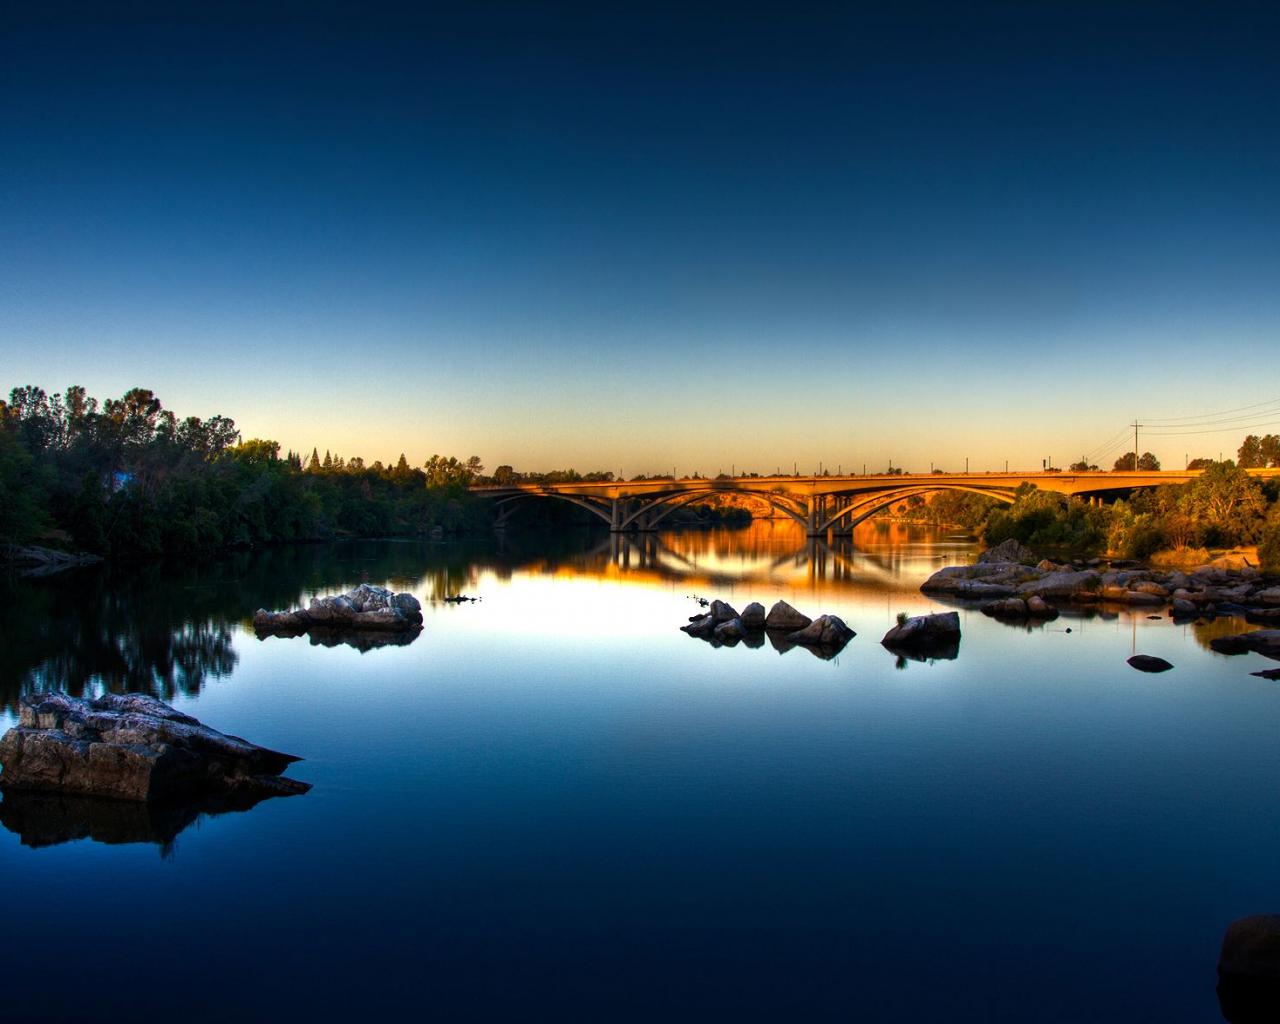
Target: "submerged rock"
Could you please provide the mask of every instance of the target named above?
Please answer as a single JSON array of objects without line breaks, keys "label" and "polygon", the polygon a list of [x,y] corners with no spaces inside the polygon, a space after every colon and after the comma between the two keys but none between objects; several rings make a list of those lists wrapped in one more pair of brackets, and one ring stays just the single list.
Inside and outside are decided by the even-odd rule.
[{"label": "submerged rock", "polygon": [[394,593],[387,589],[366,583],[345,594],[312,599],[307,608],[274,613],[261,608],[253,615],[253,625],[258,634],[297,635],[316,627],[347,630],[367,630],[421,632],[423,618],[419,600],[410,593]]},{"label": "submerged rock", "polygon": [[1174,668],[1170,662],[1160,657],[1144,655],[1135,655],[1127,659],[1127,664],[1140,671],[1151,673],[1165,672]]},{"label": "submerged rock", "polygon": [[1280,669],[1267,669],[1251,673],[1251,675],[1263,678],[1269,680],[1280,680]]},{"label": "submerged rock", "polygon": [[813,620],[798,611],[783,600],[779,600],[772,607],[766,616],[764,624],[767,629],[794,631],[808,626]]},{"label": "submerged rock", "polygon": [[21,698],[19,724],[0,737],[0,789],[57,792],[143,801],[213,792],[238,792],[263,796],[299,794],[311,789],[309,784],[279,777],[298,757],[259,747],[240,738],[223,734],[149,696],[138,694],[107,694],[92,700],[71,697],[62,693],[48,693]]}]

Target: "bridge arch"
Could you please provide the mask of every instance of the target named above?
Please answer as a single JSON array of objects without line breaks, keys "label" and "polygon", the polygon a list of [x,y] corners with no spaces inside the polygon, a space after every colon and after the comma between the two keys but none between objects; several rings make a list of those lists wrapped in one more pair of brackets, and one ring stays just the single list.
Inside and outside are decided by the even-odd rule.
[{"label": "bridge arch", "polygon": [[663,495],[657,495],[621,520],[620,527],[624,529],[645,517],[646,527],[651,527],[678,509],[720,493],[740,493],[763,500],[773,508],[783,513],[804,527],[809,524],[804,512],[785,500],[783,496],[771,493],[751,491],[747,492],[727,491],[723,488],[709,487],[694,491],[684,491]]},{"label": "bridge arch", "polygon": [[558,499],[585,509],[600,517],[604,522],[612,527],[613,520],[610,508],[586,498],[554,492],[534,491],[521,491],[495,500],[495,505],[500,511],[495,525],[504,525],[521,505],[522,500],[540,497]]},{"label": "bridge arch", "polygon": [[821,534],[841,523],[841,529],[851,529],[877,513],[908,497],[945,490],[963,491],[989,497],[1007,504],[1012,504],[1015,498],[1010,490],[962,485],[946,485],[940,486],[914,485],[891,491],[883,491],[868,495],[841,509],[816,526]]}]

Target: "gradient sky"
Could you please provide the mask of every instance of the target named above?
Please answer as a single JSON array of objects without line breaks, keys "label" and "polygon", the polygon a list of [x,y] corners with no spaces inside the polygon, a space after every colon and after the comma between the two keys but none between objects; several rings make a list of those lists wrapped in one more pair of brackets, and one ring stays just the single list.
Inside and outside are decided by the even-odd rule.
[{"label": "gradient sky", "polygon": [[[5,6],[0,23],[0,384],[82,385],[103,398],[146,385],[181,415],[229,414],[247,435],[375,458],[479,453],[486,464],[643,472],[827,466],[989,468],[1064,463],[1103,443],[1133,418],[1189,417],[1280,397],[1280,5],[1073,3],[821,5],[557,5],[465,3],[405,10],[368,4]],[[1244,430],[1144,442],[1167,462],[1235,448]]]}]

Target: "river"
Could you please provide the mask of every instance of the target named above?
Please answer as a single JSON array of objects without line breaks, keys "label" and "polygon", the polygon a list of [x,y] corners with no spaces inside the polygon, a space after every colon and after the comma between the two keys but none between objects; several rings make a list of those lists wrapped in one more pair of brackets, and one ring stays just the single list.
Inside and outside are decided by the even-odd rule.
[{"label": "river", "polygon": [[[917,587],[937,567],[971,559],[972,543],[903,524],[867,523],[852,540],[814,545],[788,524],[759,521],[746,530],[658,534],[625,541],[594,532],[449,543],[349,542],[236,554],[204,565],[90,568],[0,588],[0,727],[12,726],[19,693],[42,689],[151,691],[216,728],[304,757],[288,774],[315,784],[310,794],[266,801],[247,811],[162,820],[133,809],[0,805],[0,869],[7,911],[5,1016],[11,1020],[112,1019],[170,1012],[185,1020],[782,1018],[882,1021],[1214,1021],[1217,947],[1233,917],[1277,909],[1280,861],[1280,687],[1249,673],[1269,666],[1260,656],[1215,656],[1206,641],[1235,627],[1176,625],[1145,610],[1068,615],[1040,627],[1012,627],[962,609],[963,640],[955,660],[904,661],[878,645],[898,613],[941,609]],[[247,621],[256,607],[283,608],[366,581],[413,592],[424,602],[425,630],[412,644],[370,649],[255,636]],[[697,597],[789,602],[808,614],[838,613],[859,635],[831,659],[798,648],[717,647],[679,632]],[[1167,657],[1175,671],[1147,676],[1125,664],[1133,652]]]}]

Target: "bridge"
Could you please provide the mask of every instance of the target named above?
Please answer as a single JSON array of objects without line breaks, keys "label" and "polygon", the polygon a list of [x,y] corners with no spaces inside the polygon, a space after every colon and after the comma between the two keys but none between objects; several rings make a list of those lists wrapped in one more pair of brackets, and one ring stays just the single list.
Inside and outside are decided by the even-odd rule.
[{"label": "bridge", "polygon": [[[497,525],[504,526],[524,501],[541,498],[564,501],[586,509],[604,521],[612,532],[656,530],[663,519],[678,509],[717,495],[734,494],[755,497],[800,525],[811,538],[847,532],[876,513],[911,496],[942,490],[966,491],[1011,504],[1017,487],[1029,482],[1040,489],[1101,502],[1141,488],[1185,483],[1199,476],[1200,470],[1187,471],[979,473],[882,474],[838,476],[759,476],[539,484],[480,485],[469,488],[474,495],[495,500],[498,508]],[[1250,475],[1280,478],[1280,469],[1249,470]]]}]

